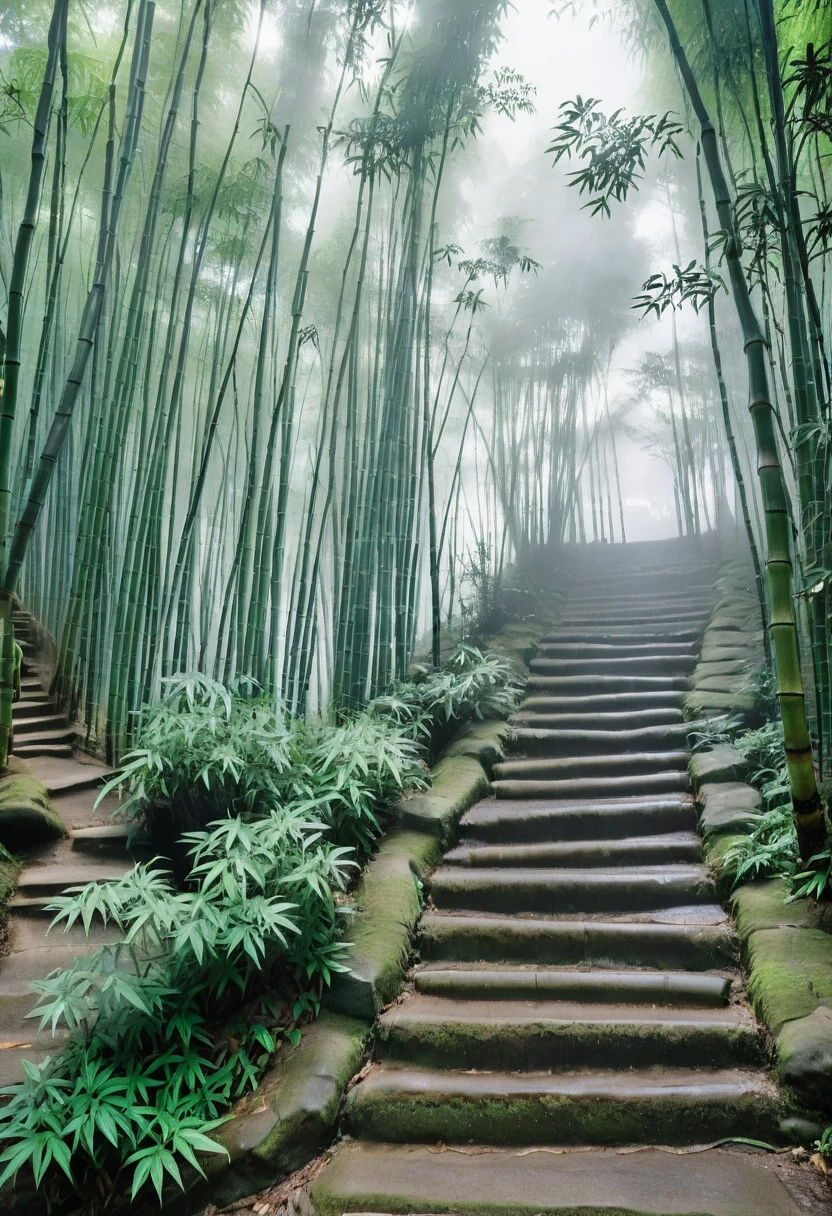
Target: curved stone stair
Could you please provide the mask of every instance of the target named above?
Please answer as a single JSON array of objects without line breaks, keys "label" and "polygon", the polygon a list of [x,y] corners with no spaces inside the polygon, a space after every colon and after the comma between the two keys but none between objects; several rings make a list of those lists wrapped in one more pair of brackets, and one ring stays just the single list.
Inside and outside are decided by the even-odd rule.
[{"label": "curved stone stair", "polygon": [[132,868],[133,859],[127,852],[127,828],[110,822],[117,801],[110,795],[96,808],[99,789],[109,770],[91,758],[74,753],[75,732],[65,717],[59,713],[42,682],[29,614],[15,612],[15,631],[23,650],[22,697],[13,705],[14,756],[25,764],[25,771],[44,784],[68,832],[65,839],[28,850],[8,910],[6,954],[0,958],[0,1084],[9,1084],[22,1078],[22,1059],[39,1060],[59,1046],[64,1036],[38,1031],[38,1021],[26,1017],[38,1000],[30,985],[56,969],[66,967],[117,937],[113,928],[95,921],[88,936],[79,924],[66,931],[59,927],[48,931],[54,914],[46,909],[71,887],[116,879]]},{"label": "curved stone stair", "polygon": [[[764,1042],[743,994],[737,967],[737,942],[700,855],[681,706],[714,596],[715,565],[691,542],[597,550],[575,584],[562,621],[532,660],[528,697],[513,719],[515,753],[493,771],[493,795],[463,816],[459,840],[427,884],[431,900],[420,925],[420,963],[410,990],[380,1018],[374,1062],[346,1098],[345,1127],[353,1142],[341,1149],[318,1186],[329,1211],[468,1210],[466,1186],[395,1188],[396,1206],[385,1206],[390,1172],[398,1162],[404,1178],[420,1143],[479,1147],[549,1146],[551,1192],[527,1210],[595,1212],[592,1187],[567,1170],[568,1196],[558,1195],[558,1155],[570,1146],[690,1145],[737,1137],[776,1139],[782,1112],[778,1093],[767,1072]],[[613,1185],[603,1211],[722,1212],[720,1207],[699,1207],[696,1191],[663,1206],[618,1206]],[[646,1173],[643,1188],[656,1194],[656,1171]],[[525,1210],[524,1197],[515,1194],[510,1210]],[[618,572],[624,560],[638,565],[624,577]]]}]

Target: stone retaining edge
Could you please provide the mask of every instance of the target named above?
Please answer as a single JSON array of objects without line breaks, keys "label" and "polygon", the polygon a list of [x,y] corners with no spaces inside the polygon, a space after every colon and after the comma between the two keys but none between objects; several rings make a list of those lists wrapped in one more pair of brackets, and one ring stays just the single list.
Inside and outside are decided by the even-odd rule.
[{"label": "stone retaining edge", "polygon": [[[805,902],[785,904],[789,884],[781,880],[756,880],[723,895],[731,904],[748,976],[748,993],[753,1009],[772,1036],[777,1071],[782,1083],[791,1090],[798,1105],[827,1116],[832,1113],[832,935],[822,925],[819,910]],[[750,661],[762,664],[758,616],[751,569],[732,559],[722,563],[717,584],[722,594],[705,635],[702,655],[692,678],[692,690],[686,699],[685,714],[688,719],[721,713],[750,715],[754,704],[741,687],[741,677],[727,673],[717,689],[697,678],[702,667],[710,668],[708,638],[723,642],[725,633],[736,634],[735,652],[747,654]],[[760,792],[743,780],[747,770],[739,753],[721,745],[691,757],[690,772],[695,793],[706,863],[718,872],[722,855],[748,830],[760,805]],[[795,1134],[810,1135],[813,1124],[793,1119]]]}]

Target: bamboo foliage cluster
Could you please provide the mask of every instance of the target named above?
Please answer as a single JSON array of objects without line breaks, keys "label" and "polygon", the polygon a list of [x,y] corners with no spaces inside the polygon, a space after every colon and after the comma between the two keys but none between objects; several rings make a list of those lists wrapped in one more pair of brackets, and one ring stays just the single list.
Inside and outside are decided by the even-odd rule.
[{"label": "bamboo foliage cluster", "polygon": [[[32,148],[25,209],[16,237],[7,211],[0,230],[13,249],[0,255],[6,322],[0,477],[5,676],[0,682],[0,728],[11,720],[11,597],[17,593],[58,640],[57,694],[97,749],[116,758],[128,744],[138,706],[157,694],[160,678],[191,668],[222,679],[248,675],[299,713],[326,700],[356,706],[405,674],[427,603],[448,602],[448,522],[459,464],[487,354],[478,340],[486,259],[477,268],[441,242],[444,200],[455,160],[491,110],[510,118],[532,107],[532,89],[510,68],[492,69],[505,0],[283,0],[277,11],[230,0],[195,0],[181,12],[144,0],[127,0],[111,59],[86,60],[77,52],[79,15],[68,0],[55,0],[44,59],[18,49],[2,64],[8,87],[0,134],[20,160]],[[349,174],[351,190],[334,240],[330,200]],[[34,109],[26,86],[41,73],[40,97]],[[281,30],[277,52],[266,45],[274,28]],[[87,257],[92,230],[99,250]]]}]

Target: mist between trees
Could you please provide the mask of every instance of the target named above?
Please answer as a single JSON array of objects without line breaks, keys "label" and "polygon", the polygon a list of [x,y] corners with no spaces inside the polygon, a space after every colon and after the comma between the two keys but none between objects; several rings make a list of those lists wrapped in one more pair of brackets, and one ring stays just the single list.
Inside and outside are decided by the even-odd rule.
[{"label": "mist between trees", "polygon": [[[226,682],[249,675],[293,710],[360,706],[401,676],[418,649],[437,660],[447,640],[462,636],[507,569],[544,544],[639,539],[631,499],[660,499],[655,483],[666,479],[666,531],[692,535],[735,515],[752,541],[788,714],[798,713],[794,771],[812,764],[807,722],[823,769],[829,749],[828,289],[829,13],[824,5],[756,0],[601,3],[512,6],[498,0],[314,0],[280,3],[197,0],[180,6],[137,0],[93,11],[62,1],[19,5],[2,16],[0,284],[5,365],[0,441],[0,522],[5,620],[16,593],[58,640],[57,692],[95,750],[116,759],[129,743],[135,711],[174,673],[197,670]],[[616,79],[603,98],[564,92],[517,67],[512,38],[524,19],[565,58],[577,27],[621,48],[640,93],[622,110]],[[531,126],[537,141],[519,173],[488,158]],[[12,670],[11,630],[4,630],[4,664]],[[11,711],[5,678],[0,729]],[[816,807],[814,775],[802,793]]]}]

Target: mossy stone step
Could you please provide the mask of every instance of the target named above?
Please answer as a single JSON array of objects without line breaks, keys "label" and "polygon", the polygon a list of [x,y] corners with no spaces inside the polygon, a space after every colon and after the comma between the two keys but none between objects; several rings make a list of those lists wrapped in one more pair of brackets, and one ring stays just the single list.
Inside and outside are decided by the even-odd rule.
[{"label": "mossy stone step", "polygon": [[556,779],[514,777],[510,779],[497,779],[492,782],[492,790],[496,797],[506,799],[603,799],[622,798],[629,795],[650,794],[656,795],[687,792],[689,785],[689,778],[686,769],[650,773],[639,773],[619,776],[579,777]]},{"label": "mossy stone step", "polygon": [[698,973],[600,969],[596,970],[543,969],[445,968],[428,967],[417,971],[414,978],[415,990],[427,996],[453,998],[461,1000],[539,1000],[583,1002],[605,1002],[609,1004],[636,1003],[721,1007],[730,1001],[731,981],[729,977]]},{"label": "mossy stone step", "polygon": [[19,742],[15,741],[14,754],[22,759],[50,757],[57,758],[71,758],[73,754],[73,749],[70,742],[63,742],[51,736],[47,741],[38,741],[25,738]]},{"label": "mossy stone step", "polygon": [[523,725],[513,722],[508,744],[511,751],[529,755],[576,757],[582,755],[602,757],[613,753],[673,751],[686,743],[691,728],[680,720],[674,723],[645,726],[635,729],[549,729],[532,725],[534,718],[530,715],[522,719]]},{"label": "mossy stone step", "polygon": [[715,881],[703,865],[667,865],[620,868],[570,869],[495,869],[442,866],[430,878],[429,889],[439,910],[459,909],[505,913],[537,913],[548,914],[639,911],[653,908],[716,902]]},{"label": "mossy stone step", "polygon": [[472,867],[603,866],[630,864],[641,865],[694,862],[700,859],[702,842],[695,832],[678,832],[655,836],[638,836],[604,840],[564,841],[514,845],[480,845],[475,842],[463,843],[445,855],[445,863]]},{"label": "mossy stone step", "polygon": [[696,665],[696,655],[660,654],[625,656],[596,656],[567,658],[558,656],[544,655],[532,659],[529,668],[533,676],[582,675],[648,675],[656,673],[680,676],[690,673]]},{"label": "mossy stone step", "polygon": [[665,1144],[701,1143],[735,1135],[777,1142],[782,1111],[777,1092],[762,1072],[731,1070],[664,1070],[560,1073],[456,1072],[376,1066],[347,1096],[344,1121],[352,1136],[394,1142],[532,1144],[551,1143],[600,1145],[657,1142]]},{"label": "mossy stone step", "polygon": [[584,693],[575,696],[563,695],[534,695],[526,698],[520,706],[519,713],[566,714],[586,714],[599,715],[603,713],[627,712],[638,713],[643,711],[680,712],[685,704],[685,693],[680,691],[639,691],[622,693],[608,692]]},{"label": "mossy stone step", "polygon": [[768,1155],[714,1149],[681,1156],[649,1149],[621,1154],[605,1149],[570,1151],[551,1145],[535,1151],[474,1145],[463,1151],[440,1151],[434,1146],[390,1145],[354,1141],[341,1144],[310,1189],[317,1216],[341,1216],[345,1213],[456,1213],[460,1216],[620,1216],[782,1216],[805,1216],[806,1207],[786,1190],[777,1161]]},{"label": "mossy stone step", "polygon": [[583,659],[602,658],[625,658],[653,657],[657,654],[668,656],[686,656],[695,655],[697,648],[696,640],[672,641],[659,634],[654,640],[625,641],[621,640],[576,642],[572,641],[548,641],[539,643],[538,656],[546,658],[579,658]]},{"label": "mossy stone step", "polygon": [[553,757],[539,756],[533,758],[508,760],[494,766],[493,775],[498,780],[555,778],[590,775],[596,776],[629,776],[635,774],[657,775],[657,771],[663,774],[687,769],[690,753],[686,750],[664,750],[660,752],[623,752],[619,753]]},{"label": "mossy stone step", "polygon": [[532,673],[528,681],[528,688],[551,695],[566,695],[573,694],[577,697],[595,694],[611,693],[618,694],[630,692],[637,693],[673,693],[687,690],[689,683],[687,677],[660,675],[610,675],[600,674],[578,675],[557,675],[549,676]]},{"label": "mossy stone step", "polygon": [[631,624],[619,624],[603,626],[571,627],[560,625],[542,638],[539,644],[543,646],[550,644],[629,644],[640,645],[693,644],[698,647],[701,640],[701,629],[697,626],[663,627],[652,627],[643,625],[635,630]]},{"label": "mossy stone step", "polygon": [[509,718],[508,722],[513,731],[545,731],[568,732],[575,737],[576,742],[601,733],[612,739],[624,732],[657,731],[680,728],[684,735],[691,728],[689,723],[685,723],[681,709],[671,707],[600,713],[555,713],[537,712],[524,706]]},{"label": "mossy stone step", "polygon": [[384,1013],[378,1026],[377,1057],[384,1061],[433,1069],[472,1069],[503,1072],[572,1071],[579,1069],[617,1069],[625,1059],[629,1068],[696,1068],[705,1059],[711,1068],[762,1068],[766,1059],[760,1036],[750,1019],[730,1010],[658,1008],[628,1004],[598,1004],[562,1001],[450,1000],[417,995]]},{"label": "mossy stone step", "polygon": [[39,735],[43,733],[66,731],[72,733],[72,727],[65,715],[57,714],[48,715],[39,715],[24,716],[20,720],[14,719],[14,728],[15,738],[22,742],[31,735]]},{"label": "mossy stone step", "polygon": [[737,967],[739,944],[725,917],[715,923],[667,923],[651,920],[554,919],[427,912],[419,926],[419,948],[422,960],[436,962],[556,965],[666,967],[703,970]]},{"label": "mossy stone step", "polygon": [[460,830],[463,836],[500,844],[524,841],[548,842],[583,841],[590,839],[625,838],[641,834],[650,835],[696,828],[696,812],[693,798],[687,794],[674,793],[661,796],[638,794],[622,798],[579,799],[559,801],[548,799],[509,800],[497,799],[478,803],[462,817]]}]

